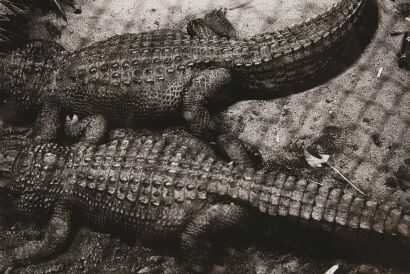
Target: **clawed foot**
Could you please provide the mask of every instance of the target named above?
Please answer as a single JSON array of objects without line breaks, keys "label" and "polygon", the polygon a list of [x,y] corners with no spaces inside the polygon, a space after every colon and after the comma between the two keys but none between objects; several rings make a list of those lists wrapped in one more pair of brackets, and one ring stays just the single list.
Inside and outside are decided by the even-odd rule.
[{"label": "clawed foot", "polygon": [[227,13],[227,8],[223,7],[225,8],[221,8],[212,10],[210,14],[217,16],[225,17]]},{"label": "clawed foot", "polygon": [[222,8],[218,9],[215,9],[206,14],[203,18],[198,18],[190,21],[187,26],[187,30],[189,35],[193,36],[197,36],[201,38],[208,38],[213,36],[224,37],[229,39],[233,38],[237,38],[237,33],[235,29],[231,23],[226,16],[227,12],[227,8]]},{"label": "clawed foot", "polygon": [[65,130],[65,134],[73,138],[81,138],[80,141],[81,142],[93,144],[100,142],[105,132],[106,128],[106,122],[105,118],[101,115],[96,115],[85,117],[81,121],[77,115],[73,115],[72,119],[68,116],[66,117]]},{"label": "clawed foot", "polygon": [[8,273],[10,268],[12,267],[12,262],[13,262],[11,258],[10,257],[6,255],[4,251],[0,251],[0,273]]},{"label": "clawed foot", "polygon": [[242,147],[243,145],[245,149],[252,162],[253,164],[254,162],[255,167],[259,169],[260,168],[262,167],[263,163],[263,158],[258,148],[255,146],[247,142],[243,141],[242,142]]},{"label": "clawed foot", "polygon": [[74,138],[79,137],[79,128],[78,123],[79,125],[79,119],[77,115],[73,115],[72,118],[68,115],[66,117],[66,121],[64,126],[64,130],[65,134],[71,138]]},{"label": "clawed foot", "polygon": [[228,38],[235,38],[237,37],[237,33],[235,29],[231,23],[227,18],[226,16],[227,12],[227,8],[219,8],[221,9],[216,9],[205,15],[205,21],[207,26],[219,35],[224,36]]},{"label": "clawed foot", "polygon": [[73,116],[71,119],[69,115],[67,115],[66,118],[66,125],[72,125],[78,122],[79,119],[77,115],[73,115]]},{"label": "clawed foot", "polygon": [[355,270],[350,273],[353,274],[380,274],[381,272],[375,267],[371,265],[363,264],[353,269]]},{"label": "clawed foot", "polygon": [[259,169],[262,165],[263,159],[258,149],[253,145],[244,141],[240,140],[235,136],[231,134],[223,134],[218,137],[216,144],[217,148],[231,160],[241,164],[247,165]]}]

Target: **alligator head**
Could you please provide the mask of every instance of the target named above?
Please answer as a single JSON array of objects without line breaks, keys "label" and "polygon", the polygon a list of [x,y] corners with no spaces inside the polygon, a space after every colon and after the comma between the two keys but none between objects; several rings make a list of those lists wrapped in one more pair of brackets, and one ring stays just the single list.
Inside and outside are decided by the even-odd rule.
[{"label": "alligator head", "polygon": [[36,80],[36,75],[42,73],[42,60],[44,57],[34,55],[34,50],[29,46],[14,50],[4,57],[2,58],[0,68],[0,103],[8,103],[11,101],[15,101],[28,106],[29,102],[23,102],[26,100],[34,100],[38,91],[38,80]]},{"label": "alligator head", "polygon": [[34,40],[17,49],[12,51],[1,59],[0,64],[0,103],[9,101],[15,99],[19,106],[19,110],[26,110],[41,103],[42,95],[49,90],[59,63],[60,57],[64,55],[65,51],[61,45],[50,41]]}]

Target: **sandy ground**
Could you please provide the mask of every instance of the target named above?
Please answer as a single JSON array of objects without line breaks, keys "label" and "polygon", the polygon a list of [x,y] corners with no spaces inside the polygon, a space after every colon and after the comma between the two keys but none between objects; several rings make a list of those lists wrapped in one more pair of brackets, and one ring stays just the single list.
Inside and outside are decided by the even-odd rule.
[{"label": "sandy ground", "polygon": [[[368,194],[376,196],[389,194],[392,199],[408,199],[410,191],[405,191],[410,185],[407,177],[397,172],[398,168],[408,156],[410,147],[410,81],[409,72],[398,68],[396,55],[400,48],[400,37],[390,37],[389,32],[404,30],[406,23],[395,14],[393,6],[389,0],[378,1],[379,13],[379,25],[372,39],[360,56],[347,70],[340,72],[338,76],[310,90],[282,98],[263,101],[244,101],[233,105],[222,114],[222,118],[229,128],[243,139],[255,145],[260,149],[265,160],[281,163],[303,160],[302,148],[307,147],[318,140],[331,141],[332,145],[324,148],[330,155],[330,163]],[[185,21],[215,8],[226,7],[230,9],[227,16],[239,32],[241,37],[297,23],[321,12],[337,1],[307,0],[290,1],[278,0],[263,0],[244,2],[221,0],[217,2],[185,0],[171,1],[164,0],[146,1],[120,0],[112,1],[104,0],[84,1],[77,2],[82,8],[82,14],[78,15],[68,10],[68,24],[64,29],[59,40],[67,49],[74,50],[116,34],[145,31],[161,28],[184,28]],[[298,273],[286,270],[285,263],[270,273]],[[328,177],[339,178],[331,169],[327,169]],[[381,68],[381,77],[376,77]],[[294,263],[292,258],[287,263]],[[262,270],[256,273],[266,273]]]},{"label": "sandy ground", "polygon": [[279,28],[299,22],[321,12],[326,8],[337,2],[336,0],[322,1],[318,0],[300,1],[259,0],[255,1],[235,1],[231,0],[213,1],[194,1],[190,0],[168,1],[155,0],[151,1],[120,0],[116,1],[103,0],[89,1],[78,1],[83,11],[81,15],[69,16],[69,23],[61,38],[61,43],[71,50],[114,35],[129,32],[137,32],[153,30],[161,28],[180,28],[185,29],[184,23],[187,19],[201,15],[210,10],[223,7],[230,10],[227,16],[243,37],[264,31]]}]

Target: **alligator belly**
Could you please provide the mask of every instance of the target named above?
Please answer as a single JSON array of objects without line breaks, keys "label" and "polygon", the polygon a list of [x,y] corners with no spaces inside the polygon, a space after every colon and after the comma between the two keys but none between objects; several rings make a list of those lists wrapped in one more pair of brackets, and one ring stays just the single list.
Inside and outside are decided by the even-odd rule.
[{"label": "alligator belly", "polygon": [[88,84],[87,86],[73,88],[63,94],[62,104],[71,112],[81,116],[85,116],[97,114],[103,114],[110,120],[130,121],[153,120],[161,120],[176,117],[180,114],[182,104],[181,100],[182,96],[182,88],[178,89],[168,86],[160,84],[137,86],[131,86],[126,88],[122,86],[115,87],[111,86],[94,85]]},{"label": "alligator belly", "polygon": [[74,207],[78,210],[84,221],[92,227],[105,232],[117,232],[139,238],[143,240],[148,240],[161,238],[165,239],[169,239],[173,238],[179,234],[184,223],[202,207],[203,203],[199,201],[186,201],[183,203],[172,203],[160,206],[148,201],[144,195],[134,200],[129,194],[123,197],[117,192],[111,194],[109,188],[105,191],[90,189],[86,186],[77,192],[77,198]]}]

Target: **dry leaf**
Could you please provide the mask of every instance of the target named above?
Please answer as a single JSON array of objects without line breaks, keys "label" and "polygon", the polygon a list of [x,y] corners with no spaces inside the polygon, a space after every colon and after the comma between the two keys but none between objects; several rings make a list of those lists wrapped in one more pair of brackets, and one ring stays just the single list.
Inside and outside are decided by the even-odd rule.
[{"label": "dry leaf", "polygon": [[305,148],[304,152],[305,158],[307,162],[310,166],[315,168],[320,167],[329,160],[330,156],[325,154],[320,154],[318,155],[322,158],[318,158],[309,153]]},{"label": "dry leaf", "polygon": [[337,265],[332,266],[329,270],[328,270],[324,273],[326,274],[333,274],[338,270],[339,266]]},{"label": "dry leaf", "polygon": [[379,68],[379,69],[376,77],[379,78],[380,78],[383,71],[384,67],[383,67]]},{"label": "dry leaf", "polygon": [[348,183],[360,193],[365,196],[367,196],[366,194],[351,182],[337,169],[335,167],[328,163],[330,156],[325,154],[319,154],[320,158],[316,157],[311,154],[305,149],[304,152],[305,158],[307,162],[310,166],[315,168],[320,167],[322,167],[324,163],[325,164],[329,166],[331,168],[338,174]]}]

